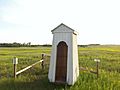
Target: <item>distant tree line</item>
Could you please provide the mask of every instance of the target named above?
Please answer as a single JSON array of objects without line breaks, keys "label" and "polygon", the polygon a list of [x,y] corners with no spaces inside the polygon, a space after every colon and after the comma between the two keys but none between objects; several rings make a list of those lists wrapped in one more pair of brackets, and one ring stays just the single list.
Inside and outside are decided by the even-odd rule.
[{"label": "distant tree line", "polygon": [[[36,45],[32,45],[31,42],[25,43],[20,43],[15,42],[11,43],[0,43],[0,47],[40,47],[38,46],[47,47],[51,47],[53,45],[48,44],[38,45],[40,44]],[[87,45],[78,45],[78,47],[84,47],[93,46],[97,46],[101,44],[89,44]]]},{"label": "distant tree line", "polygon": [[78,45],[78,47],[88,47],[88,45]]},{"label": "distant tree line", "polygon": [[99,46],[101,44],[89,44],[87,45],[78,45],[78,47],[83,47],[94,46]]},{"label": "distant tree line", "polygon": [[31,42],[25,43],[20,43],[15,42],[11,43],[0,43],[0,47],[36,47],[40,46],[47,47],[51,47],[53,45],[48,44],[38,45],[40,44],[36,45],[32,45]]},{"label": "distant tree line", "polygon": [[87,44],[90,46],[97,46],[101,44],[99,44]]}]

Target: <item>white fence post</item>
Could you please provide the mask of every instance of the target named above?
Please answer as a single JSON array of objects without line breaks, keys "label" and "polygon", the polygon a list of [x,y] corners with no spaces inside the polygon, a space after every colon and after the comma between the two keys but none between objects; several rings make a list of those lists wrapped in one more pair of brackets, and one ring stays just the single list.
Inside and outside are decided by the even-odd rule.
[{"label": "white fence post", "polygon": [[18,61],[18,58],[14,57],[13,59],[14,71],[14,78],[16,78],[16,74]]}]

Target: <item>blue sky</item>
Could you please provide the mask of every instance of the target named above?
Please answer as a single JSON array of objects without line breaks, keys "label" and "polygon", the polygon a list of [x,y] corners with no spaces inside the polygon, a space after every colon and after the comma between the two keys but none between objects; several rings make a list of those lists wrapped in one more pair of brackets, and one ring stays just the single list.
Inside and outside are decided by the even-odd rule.
[{"label": "blue sky", "polygon": [[18,42],[22,43],[26,42],[31,42],[34,44],[51,44],[52,42],[52,35],[51,30],[53,29],[61,23],[64,23],[78,32],[79,32],[78,40],[78,44],[89,44],[93,43],[108,44],[120,44],[120,1],[118,0],[0,0],[0,43],[5,42]]}]

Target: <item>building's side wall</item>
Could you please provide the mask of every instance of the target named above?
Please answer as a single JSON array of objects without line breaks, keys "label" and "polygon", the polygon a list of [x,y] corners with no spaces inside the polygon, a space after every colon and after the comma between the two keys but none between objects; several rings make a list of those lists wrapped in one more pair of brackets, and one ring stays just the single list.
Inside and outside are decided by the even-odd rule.
[{"label": "building's side wall", "polygon": [[52,48],[50,62],[49,69],[48,78],[50,82],[54,82],[54,73],[55,69],[54,71],[55,67],[54,69],[55,65],[55,59],[57,59],[53,56],[56,56],[56,50],[55,39],[55,35],[53,35]]},{"label": "building's side wall", "polygon": [[77,35],[73,34],[72,37],[73,47],[72,51],[73,49],[72,54],[73,52],[73,85],[77,79],[77,78],[79,75],[79,69],[78,56],[78,52],[77,39]]}]

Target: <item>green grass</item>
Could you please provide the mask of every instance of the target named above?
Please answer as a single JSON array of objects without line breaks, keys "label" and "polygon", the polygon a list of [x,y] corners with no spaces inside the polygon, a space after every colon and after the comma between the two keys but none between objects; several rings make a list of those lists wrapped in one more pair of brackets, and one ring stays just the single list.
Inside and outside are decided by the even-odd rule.
[{"label": "green grass", "polygon": [[49,59],[48,57],[46,61],[46,66],[45,70],[42,70],[40,64],[38,64],[32,68],[22,73],[15,79],[13,77],[13,66],[12,61],[13,57],[18,57],[19,59],[19,63],[17,66],[17,70],[19,70],[27,66],[32,64],[37,61],[41,59],[41,53],[45,53],[50,54],[51,50],[51,48],[49,47],[34,47],[10,48],[0,48],[0,90],[120,90],[120,46],[90,46],[88,47],[82,48],[84,47],[79,47],[79,65],[87,68],[90,69],[96,70],[96,64],[94,61],[95,58],[97,58],[101,60],[101,61],[99,64],[99,76],[98,80],[97,77],[95,74],[85,71],[80,71],[80,75],[76,83],[72,86],[62,85],[58,85],[51,83],[49,83],[48,78]]}]

